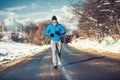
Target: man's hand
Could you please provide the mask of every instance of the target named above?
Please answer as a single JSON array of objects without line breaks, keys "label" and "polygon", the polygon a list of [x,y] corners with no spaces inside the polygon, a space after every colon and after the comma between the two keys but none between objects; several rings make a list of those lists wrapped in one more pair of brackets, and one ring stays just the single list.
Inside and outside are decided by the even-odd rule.
[{"label": "man's hand", "polygon": [[54,37],[54,34],[52,33],[51,32],[50,37]]},{"label": "man's hand", "polygon": [[60,35],[60,32],[59,31],[55,31],[56,34],[59,35]]}]

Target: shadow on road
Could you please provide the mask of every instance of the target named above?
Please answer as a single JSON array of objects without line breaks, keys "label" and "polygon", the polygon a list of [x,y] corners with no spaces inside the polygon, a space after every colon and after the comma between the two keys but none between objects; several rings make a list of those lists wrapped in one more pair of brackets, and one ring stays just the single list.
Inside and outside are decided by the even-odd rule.
[{"label": "shadow on road", "polygon": [[106,56],[102,56],[98,57],[94,57],[83,60],[72,62],[64,65],[62,66],[67,66],[80,63],[83,62],[85,62],[97,59],[101,59],[105,57]]}]

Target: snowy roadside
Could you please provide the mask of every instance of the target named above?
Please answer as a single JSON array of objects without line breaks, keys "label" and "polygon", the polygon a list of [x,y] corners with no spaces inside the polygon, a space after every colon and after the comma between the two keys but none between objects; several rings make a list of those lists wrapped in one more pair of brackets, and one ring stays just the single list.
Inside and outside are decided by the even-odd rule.
[{"label": "snowy roadside", "polygon": [[96,50],[98,52],[104,52],[116,54],[120,54],[120,40],[117,40],[117,41],[112,38],[113,37],[108,36],[107,35],[103,41],[99,43],[99,41],[97,40],[83,39],[79,39],[79,38],[75,41],[71,41],[73,42],[68,44],[68,45],[79,48],[84,49],[90,49],[88,50],[92,49],[90,50]]},{"label": "snowy roadside", "polygon": [[0,65],[3,65],[1,64],[6,63],[13,60],[22,58],[23,57],[29,56],[35,54],[39,52],[41,52],[49,48],[50,46],[51,45],[38,46],[30,44],[24,43],[19,43],[11,42],[13,43],[4,42],[0,42]]}]

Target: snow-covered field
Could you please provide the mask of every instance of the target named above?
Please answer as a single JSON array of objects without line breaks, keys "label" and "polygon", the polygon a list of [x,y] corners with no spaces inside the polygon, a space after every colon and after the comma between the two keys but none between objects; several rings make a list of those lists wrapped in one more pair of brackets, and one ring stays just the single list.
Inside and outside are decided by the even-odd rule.
[{"label": "snow-covered field", "polygon": [[19,43],[11,42],[13,43],[5,42],[0,42],[0,65],[3,65],[1,64],[6,63],[13,60],[21,58],[27,56],[35,54],[39,52],[41,52],[45,50],[50,47],[50,45],[40,46],[33,45],[31,44]]},{"label": "snow-covered field", "polygon": [[97,40],[83,39],[79,39],[79,38],[75,41],[71,41],[73,42],[68,44],[71,46],[73,46],[78,48],[87,49],[97,50],[99,52],[106,52],[116,54],[120,54],[120,40],[115,40],[111,37],[110,36],[106,36],[104,40],[101,42],[100,42]]}]

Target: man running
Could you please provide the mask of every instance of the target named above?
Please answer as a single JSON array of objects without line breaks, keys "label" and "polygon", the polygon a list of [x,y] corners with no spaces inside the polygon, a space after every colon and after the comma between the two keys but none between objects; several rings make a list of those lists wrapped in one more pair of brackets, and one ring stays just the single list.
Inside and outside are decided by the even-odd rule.
[{"label": "man running", "polygon": [[52,55],[52,59],[54,68],[57,68],[57,65],[61,65],[61,60],[60,62],[61,54],[61,35],[64,35],[66,32],[65,28],[57,21],[57,18],[58,17],[54,16],[53,15],[51,23],[47,26],[44,33],[46,34],[44,35],[50,36],[51,43]]}]

